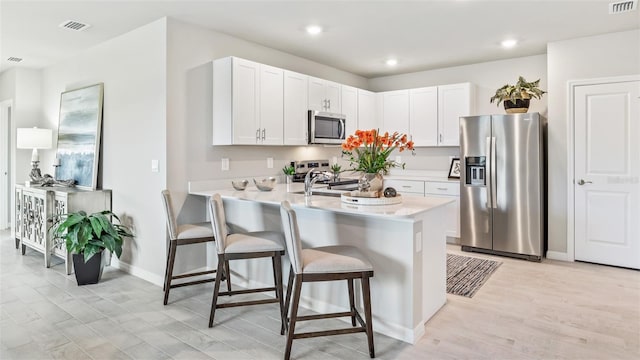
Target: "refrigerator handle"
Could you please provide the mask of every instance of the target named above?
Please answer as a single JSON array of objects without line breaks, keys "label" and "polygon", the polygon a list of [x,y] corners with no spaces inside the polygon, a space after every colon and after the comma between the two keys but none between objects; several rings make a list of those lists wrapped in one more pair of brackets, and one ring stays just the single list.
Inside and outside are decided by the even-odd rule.
[{"label": "refrigerator handle", "polygon": [[486,208],[493,208],[492,198],[492,194],[493,184],[492,186],[493,179],[491,171],[492,166],[491,155],[491,143],[492,145],[491,137],[486,137],[486,149],[485,153],[487,156],[487,165],[489,173],[487,186],[486,184],[485,189],[487,193],[487,199]]},{"label": "refrigerator handle", "polygon": [[491,136],[491,153],[490,151],[491,161],[490,168],[491,174],[490,178],[491,190],[491,200],[492,208],[498,208],[497,199],[497,169],[496,171],[497,166],[496,143],[496,138]]}]

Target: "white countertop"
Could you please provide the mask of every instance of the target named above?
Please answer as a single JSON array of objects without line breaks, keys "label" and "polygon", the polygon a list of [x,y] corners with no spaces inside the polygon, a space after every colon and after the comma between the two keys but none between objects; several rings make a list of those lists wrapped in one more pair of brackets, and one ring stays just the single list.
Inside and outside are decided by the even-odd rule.
[{"label": "white countertop", "polygon": [[402,203],[394,205],[358,205],[343,203],[339,197],[313,195],[307,198],[302,194],[295,194],[305,189],[302,183],[292,183],[287,193],[287,185],[279,184],[270,192],[259,191],[255,186],[250,185],[243,191],[235,191],[229,184],[229,188],[206,190],[202,189],[189,191],[189,194],[209,197],[216,193],[220,194],[223,198],[245,200],[268,204],[278,205],[285,200],[289,201],[294,208],[307,208],[354,215],[360,215],[377,217],[407,219],[455,201],[449,198],[413,196],[403,196]]}]

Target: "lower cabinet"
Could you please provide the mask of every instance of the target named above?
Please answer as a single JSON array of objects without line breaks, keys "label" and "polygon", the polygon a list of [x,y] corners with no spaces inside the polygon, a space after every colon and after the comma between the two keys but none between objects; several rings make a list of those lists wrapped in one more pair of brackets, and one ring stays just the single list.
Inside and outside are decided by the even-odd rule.
[{"label": "lower cabinet", "polygon": [[427,196],[446,197],[455,199],[455,206],[449,207],[449,213],[447,217],[446,234],[448,243],[457,243],[460,236],[460,204],[459,195],[460,187],[459,182],[453,181],[432,181],[416,180],[394,179],[384,179],[384,187],[393,187],[400,195]]},{"label": "lower cabinet", "polygon": [[92,191],[73,188],[43,187],[26,187],[16,184],[15,225],[15,236],[21,247],[22,254],[24,255],[27,247],[44,254],[45,267],[50,267],[52,254],[65,260],[65,265],[67,274],[71,273],[72,262],[64,244],[65,243],[55,244],[49,231],[55,217],[70,212],[83,210],[89,213],[105,210],[111,210],[111,190],[98,190]]}]

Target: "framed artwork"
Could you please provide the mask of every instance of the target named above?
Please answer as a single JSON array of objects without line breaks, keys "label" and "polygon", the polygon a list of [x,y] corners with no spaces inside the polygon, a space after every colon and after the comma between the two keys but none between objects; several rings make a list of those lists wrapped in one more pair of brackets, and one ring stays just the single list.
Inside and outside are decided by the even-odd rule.
[{"label": "framed artwork", "polygon": [[448,177],[450,179],[460,179],[460,159],[458,158],[453,158],[451,161]]},{"label": "framed artwork", "polygon": [[99,154],[101,135],[101,126],[103,107],[103,83],[97,84],[78,89],[68,91],[61,93],[58,135],[57,152],[56,156],[60,164],[56,169],[56,179],[73,179],[79,189],[95,190],[97,185]]}]

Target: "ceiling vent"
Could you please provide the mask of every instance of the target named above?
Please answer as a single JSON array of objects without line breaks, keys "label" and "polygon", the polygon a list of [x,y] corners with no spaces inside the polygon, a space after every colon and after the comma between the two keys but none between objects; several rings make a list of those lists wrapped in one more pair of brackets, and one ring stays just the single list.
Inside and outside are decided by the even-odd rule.
[{"label": "ceiling vent", "polygon": [[619,1],[615,2],[609,4],[609,14],[617,14],[629,12],[634,11],[637,9],[637,0],[627,0],[623,1]]},{"label": "ceiling vent", "polygon": [[59,27],[75,31],[82,31],[90,27],[90,25],[86,24],[76,21],[71,20],[67,20],[59,25]]},{"label": "ceiling vent", "polygon": [[14,62],[20,62],[24,59],[20,58],[14,57],[11,57],[7,58],[7,61]]}]

